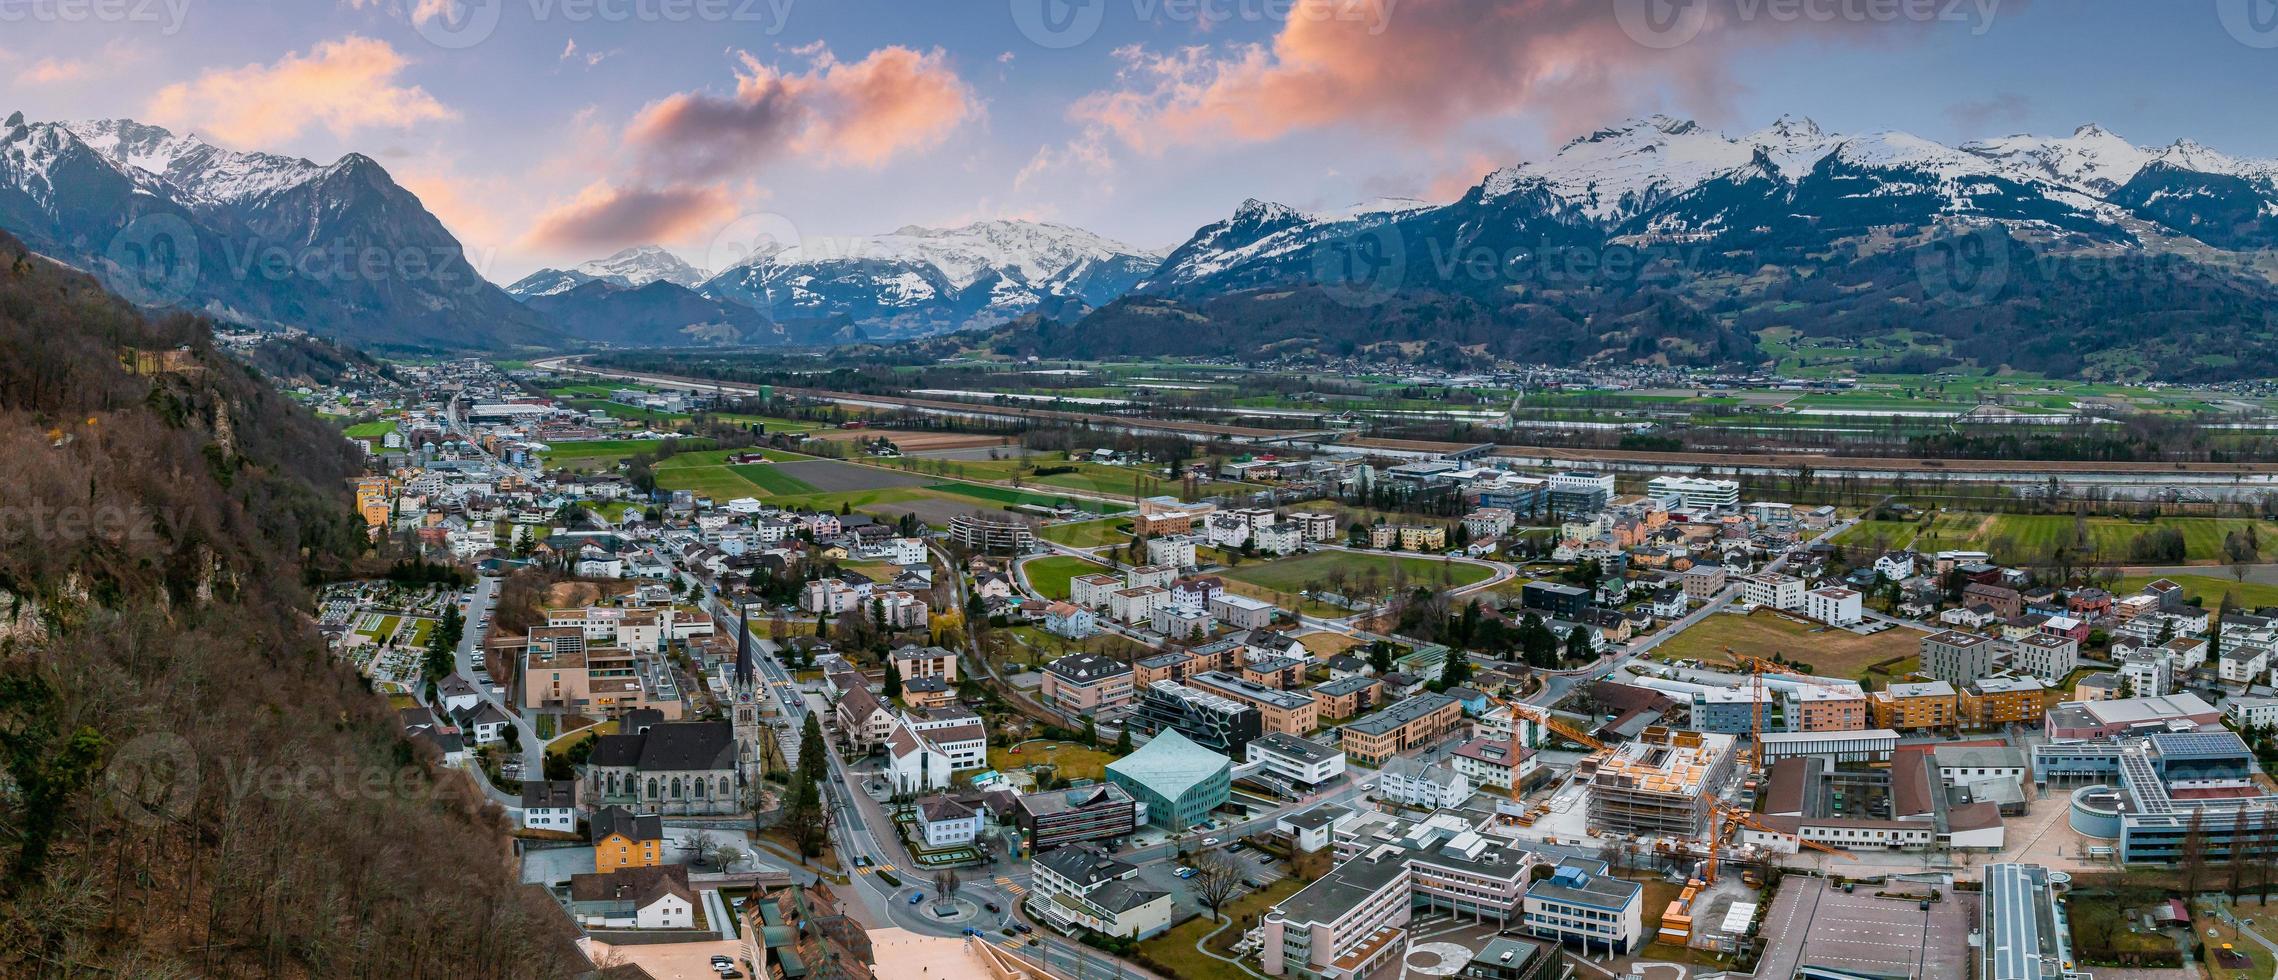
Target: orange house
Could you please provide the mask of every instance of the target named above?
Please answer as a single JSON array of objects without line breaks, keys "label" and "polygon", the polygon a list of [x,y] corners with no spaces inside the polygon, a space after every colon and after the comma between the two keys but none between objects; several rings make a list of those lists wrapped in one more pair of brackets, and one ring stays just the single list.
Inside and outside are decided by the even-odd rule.
[{"label": "orange house", "polygon": [[597,813],[593,822],[595,874],[607,874],[623,868],[654,867],[663,864],[663,838],[660,815],[636,815],[624,807],[611,806]]}]

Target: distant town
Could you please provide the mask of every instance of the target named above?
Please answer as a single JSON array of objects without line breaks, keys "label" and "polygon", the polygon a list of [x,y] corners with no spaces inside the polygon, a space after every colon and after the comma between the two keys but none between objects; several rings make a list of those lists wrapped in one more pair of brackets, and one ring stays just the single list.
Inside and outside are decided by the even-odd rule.
[{"label": "distant town", "polygon": [[[2170,969],[2269,941],[2189,896],[2270,888],[2277,854],[2277,589],[2258,553],[2278,526],[2249,501],[2140,500],[2104,512],[2050,501],[1967,512],[1901,486],[1728,478],[1703,469],[1544,465],[1476,449],[1354,444],[1007,420],[848,396],[596,376],[574,365],[471,360],[399,365],[298,395],[339,416],[369,462],[356,496],[371,535],[408,555],[384,578],[329,586],[314,613],[335,651],[393,700],[405,735],[461,769],[511,818],[523,881],[550,894],[604,958],[652,967],[682,957],[720,975],[864,975],[902,962],[979,976],[1426,976],[2075,977],[2092,962]],[[2239,937],[2199,955],[2173,934],[2211,928]]]}]

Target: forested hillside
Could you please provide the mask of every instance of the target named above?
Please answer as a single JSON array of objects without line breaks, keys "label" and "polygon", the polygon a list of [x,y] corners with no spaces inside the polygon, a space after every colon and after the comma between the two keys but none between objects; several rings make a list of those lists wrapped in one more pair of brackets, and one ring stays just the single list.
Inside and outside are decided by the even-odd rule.
[{"label": "forested hillside", "polygon": [[306,613],[305,578],[345,564],[361,546],[345,490],[354,462],[339,435],[207,345],[205,324],[183,316],[150,322],[79,274],[57,268],[0,234],[0,454],[10,478],[0,486],[0,977],[560,977],[580,972],[567,922],[545,897],[515,886],[497,822],[454,774],[438,771],[397,736],[386,704],[328,656]]}]

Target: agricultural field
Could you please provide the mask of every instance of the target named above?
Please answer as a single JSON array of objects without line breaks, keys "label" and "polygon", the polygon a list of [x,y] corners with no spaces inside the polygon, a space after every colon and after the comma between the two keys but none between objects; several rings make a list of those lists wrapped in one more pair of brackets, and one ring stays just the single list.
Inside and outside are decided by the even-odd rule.
[{"label": "agricultural field", "polygon": [[732,473],[746,480],[772,496],[808,494],[820,492],[818,488],[790,474],[784,464],[774,463],[737,464],[726,468]]},{"label": "agricultural field", "polygon": [[2186,563],[2214,563],[2225,561],[2223,543],[2228,535],[2252,528],[2263,550],[2278,548],[2278,523],[2244,518],[2164,517],[2147,522],[2113,517],[2076,517],[2069,515],[1982,514],[1942,511],[1921,521],[1864,521],[1839,538],[1844,545],[1871,549],[1879,541],[1889,549],[1910,548],[1924,553],[1942,550],[1984,550],[2003,563],[2027,561],[2061,546],[2083,548],[2083,557],[2109,564],[2129,564],[2129,545],[2139,536],[2158,528],[2173,528],[2183,535]]},{"label": "agricultural field", "polygon": [[1097,520],[1049,525],[1040,529],[1039,536],[1045,540],[1077,548],[1121,546],[1133,539],[1129,531],[1131,520],[1123,518],[1106,518]]},{"label": "agricultural field", "polygon": [[560,463],[611,464],[645,452],[653,452],[666,440],[648,439],[644,440],[597,440],[550,443],[544,457],[549,465]]},{"label": "agricultural field", "polygon": [[1071,580],[1079,576],[1113,571],[1106,566],[1070,556],[1051,556],[1027,561],[1022,568],[1029,585],[1039,594],[1052,600],[1066,600],[1071,596]]},{"label": "agricultural field", "polygon": [[991,485],[960,483],[942,483],[925,487],[928,491],[947,497],[976,501],[993,506],[1027,505],[1050,508],[1066,503],[1080,509],[1098,513],[1114,509],[1116,505],[1108,503],[1013,489]]},{"label": "agricultural field", "polygon": [[1858,679],[1866,675],[1868,666],[1890,660],[1917,657],[1922,634],[1897,627],[1867,637],[1770,611],[1760,611],[1751,616],[1723,613],[1711,615],[1658,645],[1653,655],[1665,661],[1695,659],[1714,665],[1728,663],[1727,649],[1768,659],[1778,653],[1791,662],[1810,664],[1818,677]]}]

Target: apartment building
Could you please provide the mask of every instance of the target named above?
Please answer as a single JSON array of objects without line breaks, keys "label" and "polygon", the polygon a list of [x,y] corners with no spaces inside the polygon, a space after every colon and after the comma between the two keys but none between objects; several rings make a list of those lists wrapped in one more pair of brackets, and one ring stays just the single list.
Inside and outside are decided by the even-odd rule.
[{"label": "apartment building", "polygon": [[1133,698],[1132,667],[1123,661],[1093,653],[1078,653],[1057,659],[1045,665],[1039,695],[1048,705],[1077,716],[1090,715],[1127,703]]},{"label": "apartment building", "polygon": [[2045,684],[2058,684],[2079,666],[2078,642],[2070,637],[2042,632],[2005,643],[2011,669],[2038,678]]},{"label": "apartment building", "polygon": [[1723,566],[1711,563],[1699,563],[1686,568],[1681,574],[1682,588],[1687,599],[1697,602],[1705,602],[1723,591],[1727,584],[1727,571]]},{"label": "apartment building", "polygon": [[1102,573],[1075,577],[1070,582],[1071,596],[1070,601],[1079,606],[1098,612],[1108,611],[1114,594],[1125,587],[1122,579],[1116,576]]},{"label": "apartment building", "polygon": [[1188,686],[1251,706],[1259,712],[1263,730],[1303,737],[1319,726],[1318,701],[1310,692],[1280,690],[1215,670],[1189,675]]},{"label": "apartment building", "polygon": [[1999,648],[1993,639],[1986,636],[1947,630],[1924,637],[1920,642],[1921,673],[1948,684],[1962,684],[1991,674]]},{"label": "apartment building", "polygon": [[1074,844],[1038,854],[1032,863],[1032,888],[1025,906],[1035,918],[1064,931],[1089,930],[1116,937],[1147,938],[1170,928],[1171,894],[1146,887],[1137,879],[1138,866],[1116,860],[1091,844]]},{"label": "apartment building", "polygon": [[1952,727],[1960,722],[1958,695],[1951,683],[1940,681],[1895,683],[1873,694],[1873,710],[1878,727],[1904,731]]},{"label": "apartment building", "polygon": [[894,650],[889,656],[905,681],[923,677],[939,677],[947,684],[955,684],[959,678],[959,656],[956,652],[937,646],[921,646],[910,644]]},{"label": "apartment building", "polygon": [[1661,476],[1647,482],[1647,496],[1665,500],[1675,500],[1678,507],[1696,511],[1708,511],[1738,506],[1740,486],[1737,481],[1707,479],[1679,476]]},{"label": "apartment building", "polygon": [[1124,589],[1112,593],[1109,603],[1109,613],[1111,618],[1128,625],[1151,623],[1157,610],[1169,608],[1170,592],[1164,588],[1151,585]]},{"label": "apartment building", "polygon": [[2033,724],[2041,721],[2045,715],[2044,686],[2038,679],[2030,677],[1985,677],[1967,683],[1958,690],[1957,709],[1964,722],[1976,727],[1987,728],[2010,724]]},{"label": "apartment building", "polygon": [[1381,765],[1388,759],[1403,752],[1436,742],[1459,726],[1463,719],[1462,703],[1444,694],[1422,693],[1408,698],[1346,725],[1343,730],[1343,749],[1349,759],[1370,765]]},{"label": "apartment building", "polygon": [[1859,623],[1864,619],[1861,593],[1853,590],[1839,587],[1825,587],[1807,592],[1804,598],[1804,616],[1837,627],[1849,627]]},{"label": "apartment building", "polygon": [[1759,606],[1787,611],[1799,610],[1804,604],[1805,582],[1797,577],[1780,573],[1765,572],[1741,577],[1740,581],[1743,587],[1743,602]]},{"label": "apartment building", "polygon": [[1642,884],[1613,876],[1607,863],[1577,857],[1562,860],[1549,875],[1529,885],[1524,900],[1524,929],[1528,935],[1593,952],[1601,951],[1615,955],[1622,955],[1644,942]]}]

